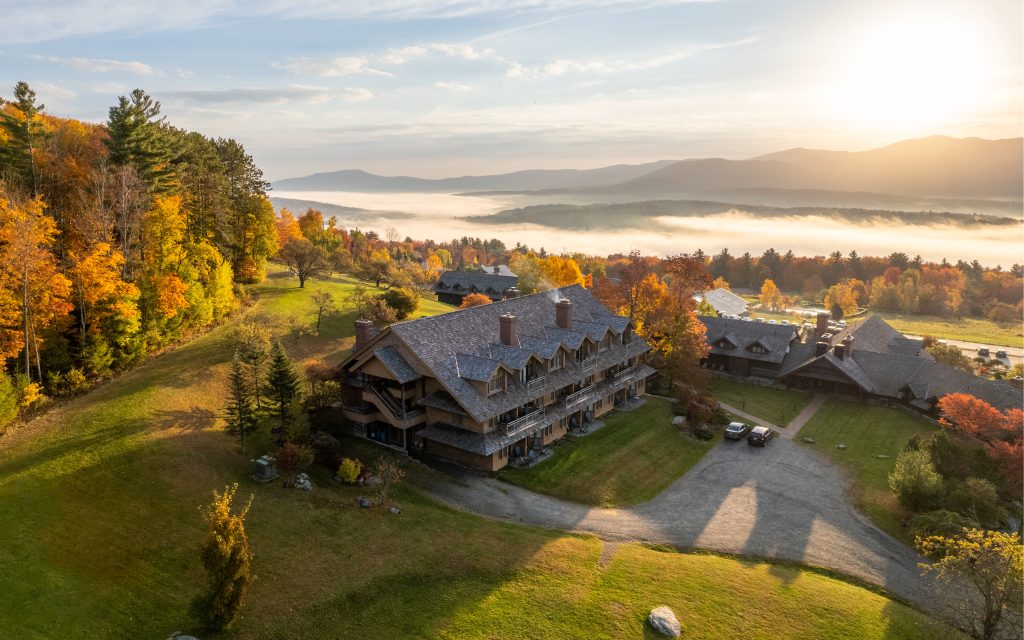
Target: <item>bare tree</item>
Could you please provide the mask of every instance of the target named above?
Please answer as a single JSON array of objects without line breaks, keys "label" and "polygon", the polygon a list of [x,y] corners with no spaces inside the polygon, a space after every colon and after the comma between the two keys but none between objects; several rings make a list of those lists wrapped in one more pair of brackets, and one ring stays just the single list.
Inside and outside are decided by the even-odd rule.
[{"label": "bare tree", "polygon": [[332,312],[335,307],[335,303],[333,295],[329,292],[322,289],[317,289],[313,294],[311,298],[316,311],[316,331],[319,332],[320,327],[323,316]]}]

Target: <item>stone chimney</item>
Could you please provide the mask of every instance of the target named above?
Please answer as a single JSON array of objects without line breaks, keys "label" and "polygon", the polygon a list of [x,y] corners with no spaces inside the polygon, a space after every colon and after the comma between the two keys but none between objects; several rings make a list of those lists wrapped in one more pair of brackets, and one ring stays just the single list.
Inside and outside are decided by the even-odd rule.
[{"label": "stone chimney", "polygon": [[852,357],[854,348],[854,337],[851,335],[847,335],[842,342],[847,357]]},{"label": "stone chimney", "polygon": [[818,313],[816,319],[816,324],[815,333],[820,336],[828,331],[829,321],[829,313]]},{"label": "stone chimney", "polygon": [[500,272],[500,266],[493,266],[493,273],[495,274],[499,274]]},{"label": "stone chimney", "polygon": [[370,340],[372,336],[373,324],[370,320],[358,319],[354,321],[355,333],[355,343],[354,350],[357,351],[364,347]]},{"label": "stone chimney", "polygon": [[833,350],[836,357],[842,360],[844,359],[846,354],[845,347],[845,343],[841,343],[836,345]]},{"label": "stone chimney", "polygon": [[520,292],[518,288],[513,286],[505,290],[504,295],[504,299],[510,299],[515,298],[519,296]]},{"label": "stone chimney", "polygon": [[570,300],[562,298],[555,304],[556,318],[556,323],[558,327],[565,329],[570,329],[572,324],[572,304]]},{"label": "stone chimney", "polygon": [[820,356],[826,354],[830,347],[830,341],[826,340],[819,340],[815,345],[815,357]]},{"label": "stone chimney", "polygon": [[505,314],[499,317],[500,339],[501,343],[509,346],[520,347],[517,331],[517,317],[511,314]]}]

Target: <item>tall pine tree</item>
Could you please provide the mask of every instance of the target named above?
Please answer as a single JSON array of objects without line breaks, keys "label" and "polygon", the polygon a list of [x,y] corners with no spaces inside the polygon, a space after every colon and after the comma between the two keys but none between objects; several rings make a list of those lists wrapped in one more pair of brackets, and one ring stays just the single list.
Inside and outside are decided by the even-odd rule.
[{"label": "tall pine tree", "polygon": [[244,373],[242,363],[236,352],[229,378],[229,403],[226,408],[228,428],[229,432],[236,433],[240,436],[240,448],[244,454],[244,448],[245,434],[255,429],[256,419],[252,401],[252,395]]},{"label": "tall pine tree", "polygon": [[45,135],[41,114],[45,106],[36,104],[36,94],[25,81],[16,83],[14,90],[14,100],[8,102],[12,108],[3,108],[3,100],[0,100],[0,129],[8,141],[4,144],[0,144],[0,178],[22,186],[34,197],[39,194],[39,171],[37,163],[38,149]]},{"label": "tall pine tree", "polygon": [[272,348],[270,367],[267,380],[267,394],[280,417],[280,426],[282,430],[286,427],[291,406],[299,397],[300,392],[299,383],[299,378],[294,368],[294,364],[285,352],[279,341]]}]

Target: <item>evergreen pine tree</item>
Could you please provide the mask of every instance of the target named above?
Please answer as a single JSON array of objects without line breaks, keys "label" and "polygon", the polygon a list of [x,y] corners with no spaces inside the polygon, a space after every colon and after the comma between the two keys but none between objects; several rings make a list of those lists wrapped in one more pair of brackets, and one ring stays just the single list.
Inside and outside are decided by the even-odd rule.
[{"label": "evergreen pine tree", "polygon": [[232,368],[229,380],[230,401],[226,409],[227,414],[228,430],[232,433],[238,433],[240,437],[240,446],[244,454],[244,435],[255,427],[256,421],[250,390],[245,377],[241,361],[236,353],[232,364]]},{"label": "evergreen pine tree", "polygon": [[[0,146],[0,179],[17,180],[34,196],[39,193],[39,174],[36,156],[40,145],[46,133],[39,113],[45,109],[44,105],[36,104],[36,94],[25,81],[16,83],[14,90],[14,100],[9,102],[17,111],[13,113],[0,109],[0,129],[8,141]],[[0,100],[1,107],[4,100]]]},{"label": "evergreen pine tree", "polygon": [[267,379],[267,393],[280,417],[280,426],[283,431],[287,424],[289,411],[293,402],[298,399],[300,390],[299,385],[299,378],[290,359],[279,342],[275,342],[272,348],[270,368]]}]

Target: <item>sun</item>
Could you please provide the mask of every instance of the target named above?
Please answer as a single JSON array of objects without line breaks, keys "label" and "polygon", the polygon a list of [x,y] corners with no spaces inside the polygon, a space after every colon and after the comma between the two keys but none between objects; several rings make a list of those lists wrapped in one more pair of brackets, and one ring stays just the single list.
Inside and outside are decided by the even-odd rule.
[{"label": "sun", "polygon": [[924,13],[893,20],[864,30],[844,47],[830,100],[838,115],[851,124],[873,128],[895,130],[955,123],[977,111],[983,100],[987,89],[985,79],[989,71],[988,48],[983,40],[982,31],[960,16],[946,16]]}]

